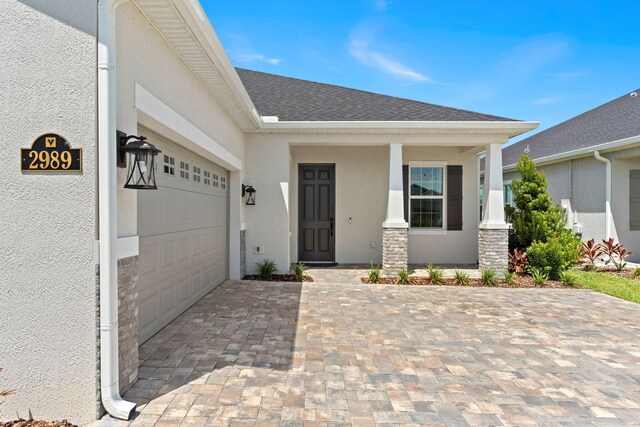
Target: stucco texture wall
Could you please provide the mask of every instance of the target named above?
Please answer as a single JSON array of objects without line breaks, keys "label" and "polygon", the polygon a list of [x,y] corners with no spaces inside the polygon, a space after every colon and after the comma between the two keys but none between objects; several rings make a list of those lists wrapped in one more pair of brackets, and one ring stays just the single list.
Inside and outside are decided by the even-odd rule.
[{"label": "stucco texture wall", "polygon": [[[140,12],[132,2],[125,2],[118,7],[116,16],[117,36],[117,128],[132,135],[138,132],[139,119],[135,104],[135,84],[138,83],[207,135],[240,159],[244,159],[244,134],[214,97],[187,67],[147,19]],[[124,189],[119,184],[118,201],[118,236],[137,235],[136,223],[137,219],[136,192]],[[180,144],[181,140],[165,133],[162,124],[144,122],[144,125]],[[124,184],[126,171],[122,168],[119,172],[119,183]]]},{"label": "stucco texture wall", "polygon": [[[96,307],[94,254],[96,190],[96,129],[95,116],[96,94],[96,3],[82,0],[57,1],[43,0],[5,1],[0,6],[0,127],[2,133],[0,167],[0,366],[6,369],[0,376],[0,389],[15,389],[15,394],[2,399],[0,406],[0,420],[28,417],[55,419],[67,418],[74,423],[82,423],[96,419]],[[75,148],[83,148],[83,173],[25,174],[20,172],[20,148],[29,146],[38,135],[48,132],[60,133]]]},{"label": "stucco texture wall", "polygon": [[[630,190],[630,170],[640,170],[640,157],[636,157],[639,153],[635,151],[622,152],[608,156],[612,159],[612,204],[613,230],[616,236],[626,249],[633,253],[629,260],[635,262],[640,262],[640,231],[634,231],[630,230],[630,208],[629,204]],[[628,155],[632,155],[635,157],[624,157]]]}]

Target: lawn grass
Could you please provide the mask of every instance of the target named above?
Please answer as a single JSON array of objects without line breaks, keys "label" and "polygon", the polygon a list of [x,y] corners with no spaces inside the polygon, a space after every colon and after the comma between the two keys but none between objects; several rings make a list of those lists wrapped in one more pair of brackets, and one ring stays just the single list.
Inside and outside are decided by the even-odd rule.
[{"label": "lawn grass", "polygon": [[619,277],[610,274],[604,273],[582,271],[576,270],[575,272],[579,284],[583,287],[630,301],[640,303],[640,281]]}]

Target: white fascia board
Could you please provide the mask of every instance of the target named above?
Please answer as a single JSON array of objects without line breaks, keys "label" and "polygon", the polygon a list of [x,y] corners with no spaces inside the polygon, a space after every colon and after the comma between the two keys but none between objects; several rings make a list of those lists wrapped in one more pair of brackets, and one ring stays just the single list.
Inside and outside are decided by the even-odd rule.
[{"label": "white fascia board", "polygon": [[[632,147],[640,144],[640,135],[632,137],[583,148],[540,158],[534,159],[535,165],[544,165],[558,162],[573,158],[589,156],[595,151],[606,152],[610,152]],[[502,167],[504,171],[511,171],[516,169],[516,163]]]},{"label": "white fascia board", "polygon": [[230,170],[242,170],[242,160],[229,151],[196,126],[183,117],[137,82],[135,84],[135,108],[157,121],[178,134],[212,154],[220,165]]},{"label": "white fascia board", "polygon": [[295,131],[299,132],[332,133],[349,133],[360,132],[383,133],[482,133],[505,134],[511,137],[516,136],[539,127],[540,122],[496,121],[280,121],[276,123],[264,123],[254,132],[261,133],[288,132]]}]

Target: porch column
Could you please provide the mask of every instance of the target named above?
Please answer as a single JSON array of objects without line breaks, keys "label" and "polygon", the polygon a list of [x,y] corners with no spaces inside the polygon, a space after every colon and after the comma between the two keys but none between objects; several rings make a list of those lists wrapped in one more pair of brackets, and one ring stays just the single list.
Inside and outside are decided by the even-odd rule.
[{"label": "porch column", "polygon": [[503,185],[502,148],[502,143],[486,145],[484,190],[483,217],[479,227],[479,269],[494,269],[497,275],[502,276],[504,271],[508,268],[508,232],[510,225],[505,222]]},{"label": "porch column", "polygon": [[405,220],[404,211],[402,163],[402,144],[389,144],[389,182],[387,212],[386,218],[383,224],[383,268],[384,274],[389,276],[397,274],[400,269],[407,268],[408,256],[408,224]]}]

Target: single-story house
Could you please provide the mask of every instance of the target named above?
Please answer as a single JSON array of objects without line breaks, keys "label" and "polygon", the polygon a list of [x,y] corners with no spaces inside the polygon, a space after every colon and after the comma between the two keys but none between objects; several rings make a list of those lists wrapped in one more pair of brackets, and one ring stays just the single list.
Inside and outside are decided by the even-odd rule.
[{"label": "single-story house", "polygon": [[515,166],[523,152],[527,152],[540,170],[544,171],[548,184],[548,192],[556,204],[560,204],[566,210],[567,226],[582,234],[583,241],[594,238],[598,241],[611,237],[620,242],[634,254],[628,260],[636,262],[640,260],[640,89],[625,94],[611,101],[525,139],[503,149],[503,156],[506,203],[511,203],[509,182],[520,176]]},{"label": "single-story house", "polygon": [[[20,416],[90,422],[106,411],[118,418],[129,418],[135,406],[119,397],[137,378],[139,346],[225,279],[240,279],[262,259],[273,259],[283,272],[294,262],[382,264],[389,275],[410,263],[462,263],[502,269],[506,264],[506,232],[502,196],[502,145],[515,136],[535,128],[538,124],[236,68],[235,70],[198,2],[187,0],[104,0],[88,1],[10,0],[3,2],[0,18],[0,128],[3,132],[0,161],[0,295],[0,385],[17,390],[0,403],[1,421]],[[489,165],[484,217],[479,219],[478,152],[487,151]]]}]

